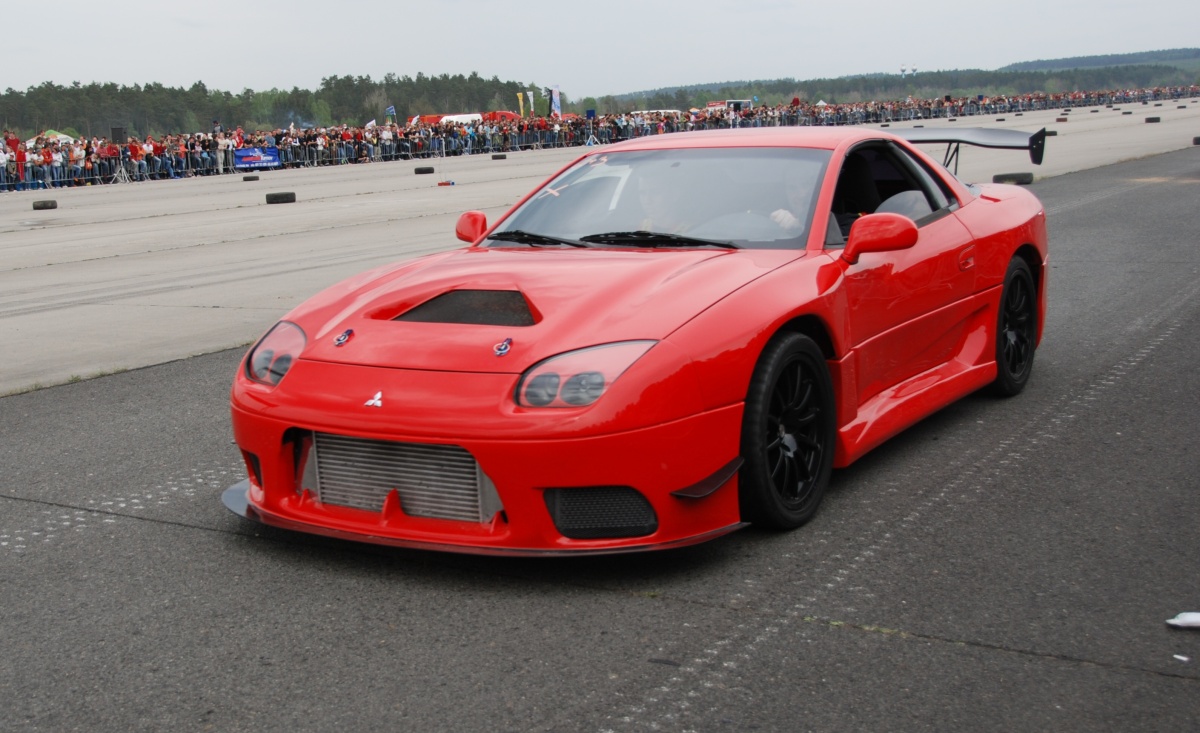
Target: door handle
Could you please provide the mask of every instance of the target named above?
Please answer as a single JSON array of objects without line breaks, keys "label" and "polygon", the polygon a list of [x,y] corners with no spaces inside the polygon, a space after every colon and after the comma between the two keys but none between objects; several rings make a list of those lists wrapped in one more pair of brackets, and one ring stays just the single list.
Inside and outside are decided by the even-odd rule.
[{"label": "door handle", "polygon": [[959,252],[958,262],[960,270],[967,271],[973,268],[975,264],[975,245],[970,245]]}]

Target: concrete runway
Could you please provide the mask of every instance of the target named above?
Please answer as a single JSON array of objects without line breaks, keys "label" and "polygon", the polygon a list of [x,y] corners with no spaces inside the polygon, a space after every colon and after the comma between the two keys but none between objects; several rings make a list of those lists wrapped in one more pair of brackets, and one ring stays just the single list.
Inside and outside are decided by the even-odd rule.
[{"label": "concrete runway", "polygon": [[[219,493],[244,475],[229,434],[227,394],[241,351],[220,346],[249,341],[315,288],[377,262],[452,245],[453,219],[465,207],[498,211],[570,154],[551,152],[449,163],[456,186],[436,188],[404,164],[266,175],[255,185],[233,178],[60,192],[57,225],[12,225],[3,238],[0,301],[10,341],[2,362],[25,370],[10,390],[96,369],[145,368],[0,398],[0,731],[281,731],[468,730],[529,731],[1175,731],[1200,729],[1200,632],[1170,630],[1162,621],[1182,611],[1200,611],[1200,463],[1194,447],[1200,430],[1200,262],[1194,212],[1200,203],[1200,115],[1189,108],[1166,153],[1094,169],[1067,161],[1080,109],[1048,148],[1046,165],[1081,166],[1031,186],[1046,206],[1051,239],[1050,310],[1030,387],[1011,401],[973,395],[918,424],[835,476],[816,520],[791,534],[747,530],[698,547],[637,556],[536,560],[481,558],[385,549],[272,530],[239,519],[220,506]],[[1168,125],[1121,125],[1078,135],[1157,138]],[[4,221],[24,220],[33,196],[4,194]],[[295,205],[258,206],[267,190],[296,190]],[[1021,153],[998,153],[1004,171],[1030,170]],[[980,176],[985,156],[964,151],[964,177]],[[1102,160],[1116,142],[1089,153]]]},{"label": "concrete runway", "polygon": [[[8,343],[0,367],[0,395],[220,350],[252,342],[290,308],[323,287],[375,265],[462,245],[452,234],[461,211],[481,208],[493,219],[544,178],[580,153],[579,149],[513,153],[501,162],[484,155],[436,161],[436,175],[413,175],[418,163],[400,162],[263,173],[257,182],[244,182],[241,175],[112,186],[0,194],[0,323]],[[1200,99],[1119,109],[1073,110],[1063,124],[1061,110],[1005,116],[1004,123],[991,116],[924,122],[925,126],[987,126],[1035,131],[1044,126],[1059,133],[1048,141],[1044,165],[1035,168],[1021,151],[962,150],[959,173],[966,180],[988,180],[997,172],[1030,171],[1045,178],[1187,147],[1200,130]],[[266,205],[266,192],[295,191],[295,204]],[[58,202],[57,210],[33,211],[31,202],[51,198]],[[928,150],[940,161],[944,146],[931,146]],[[455,180],[455,187],[438,187],[438,180]],[[1162,123],[1146,124],[1147,116],[1160,116]]]}]

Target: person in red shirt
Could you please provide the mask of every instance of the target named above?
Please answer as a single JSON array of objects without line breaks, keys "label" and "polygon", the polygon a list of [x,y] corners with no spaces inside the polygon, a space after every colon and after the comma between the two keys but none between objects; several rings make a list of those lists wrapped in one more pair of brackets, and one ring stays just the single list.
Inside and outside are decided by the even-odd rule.
[{"label": "person in red shirt", "polygon": [[25,179],[27,157],[26,148],[24,143],[18,142],[18,146],[13,154],[17,169],[16,174],[16,190],[20,191],[25,190],[26,178]]},{"label": "person in red shirt", "polygon": [[132,165],[134,181],[144,181],[149,180],[147,173],[147,165],[144,159],[144,152],[141,144],[134,138],[130,138],[128,142],[127,148]]},{"label": "person in red shirt", "polygon": [[49,189],[52,183],[57,185],[53,172],[54,162],[53,150],[49,144],[45,144],[40,151],[40,175],[41,187],[44,189]]}]

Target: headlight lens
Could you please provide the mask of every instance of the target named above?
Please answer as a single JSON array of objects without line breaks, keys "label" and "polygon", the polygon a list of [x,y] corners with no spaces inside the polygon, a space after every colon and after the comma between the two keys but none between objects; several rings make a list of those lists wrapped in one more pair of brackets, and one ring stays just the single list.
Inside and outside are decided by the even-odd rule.
[{"label": "headlight lens", "polygon": [[516,404],[527,407],[579,407],[591,405],[602,396],[623,372],[650,349],[657,342],[646,340],[613,343],[586,348],[552,357],[536,364],[523,375],[517,386]]},{"label": "headlight lens", "polygon": [[279,384],[303,349],[306,342],[305,334],[299,326],[287,321],[281,321],[274,326],[251,350],[245,362],[246,376],[253,381],[270,386],[275,386]]}]

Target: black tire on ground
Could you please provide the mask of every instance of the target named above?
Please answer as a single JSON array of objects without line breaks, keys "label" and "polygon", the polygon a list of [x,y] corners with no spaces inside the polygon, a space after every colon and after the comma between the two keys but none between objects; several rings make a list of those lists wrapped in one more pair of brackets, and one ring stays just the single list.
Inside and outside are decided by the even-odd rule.
[{"label": "black tire on ground", "polygon": [[1029,266],[1021,257],[1014,257],[1010,263],[1005,277],[997,320],[996,350],[997,376],[990,388],[995,395],[1007,397],[1017,395],[1025,388],[1032,371],[1035,352],[1037,328],[1037,294]]},{"label": "black tire on ground", "polygon": [[57,200],[43,200],[41,201],[35,201],[31,204],[34,211],[43,210],[57,209]]},{"label": "black tire on ground", "polygon": [[1023,116],[1023,113],[1019,112],[1014,114],[1016,115],[1014,116]]},{"label": "black tire on ground", "polygon": [[242,180],[247,182],[260,180],[258,175],[244,175]]},{"label": "black tire on ground", "polygon": [[1090,113],[1098,113],[1099,111],[1099,109],[1094,109],[1090,110]]},{"label": "black tire on ground", "polygon": [[1124,111],[1123,110],[1122,115],[1131,115],[1132,113],[1132,111]]},{"label": "black tire on ground", "polygon": [[925,126],[923,125],[914,125],[914,128],[922,128]]},{"label": "black tire on ground", "polygon": [[414,173],[419,175],[424,174],[430,174],[434,173],[434,166],[419,166],[414,169]]},{"label": "black tire on ground", "polygon": [[1002,183],[1022,185],[1027,185],[1032,184],[1034,177],[1032,172],[1016,172],[1012,173],[1002,173],[993,175],[993,183]]},{"label": "black tire on ground", "polygon": [[1156,116],[1145,117],[1145,123],[1160,123],[1160,117]]},{"label": "black tire on ground", "polygon": [[744,463],[739,472],[739,503],[743,520],[774,529],[792,529],[805,523],[815,515],[829,482],[835,449],[836,415],[833,387],[824,356],[814,340],[802,335],[788,332],[779,334],[770,341],[760,356],[751,379],[743,416],[741,451]]},{"label": "black tire on ground", "polygon": [[270,193],[266,194],[266,203],[270,204],[291,203],[296,202],[296,194],[293,192],[278,192],[276,193]]},{"label": "black tire on ground", "polygon": [[1005,120],[1005,118],[1001,117],[1000,118],[996,118],[996,122],[1004,122]]},{"label": "black tire on ground", "polygon": [[500,153],[498,154],[494,154],[491,156],[493,160],[503,160],[507,158],[506,154]]},{"label": "black tire on ground", "polygon": [[1056,122],[1060,123],[1064,123],[1068,121],[1068,117],[1058,117],[1057,119],[1056,117]]}]

